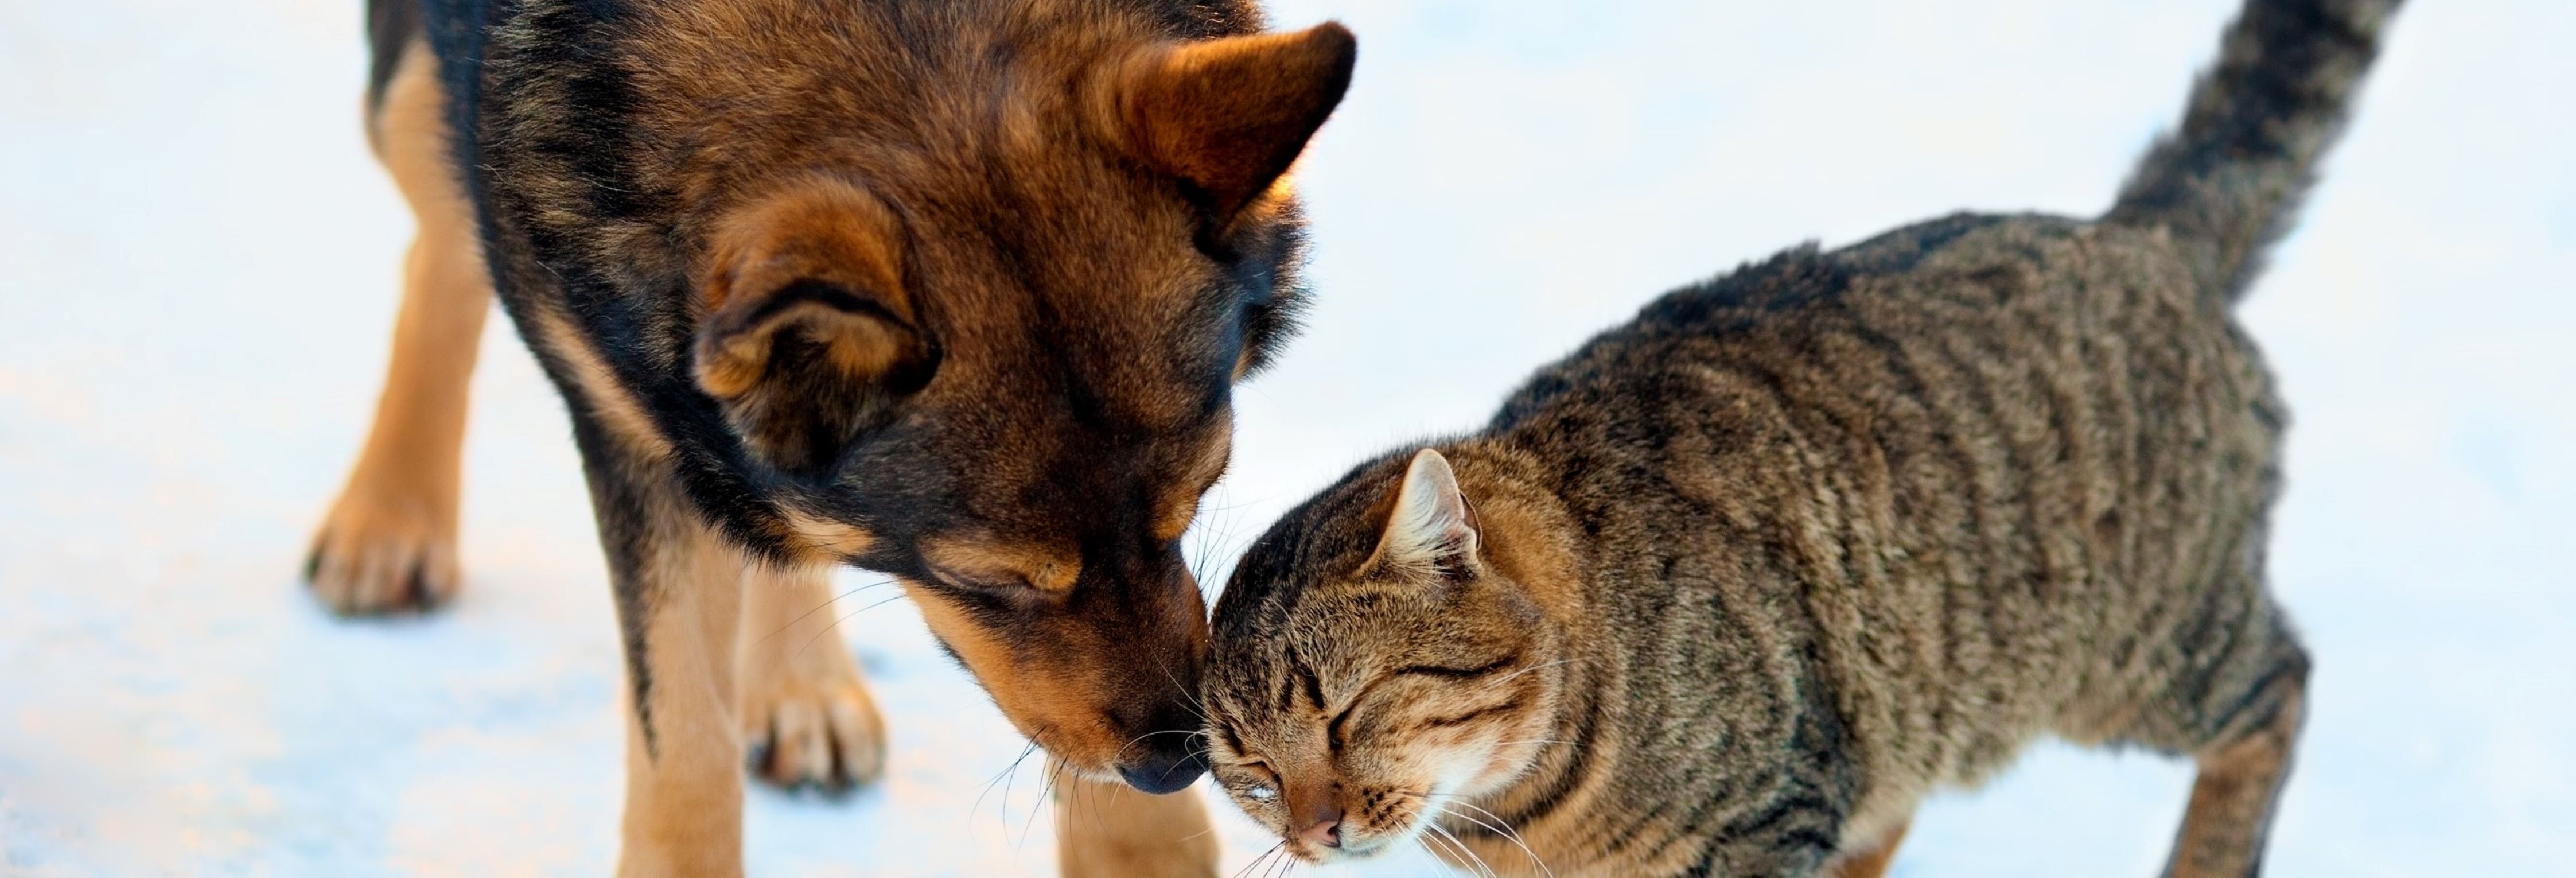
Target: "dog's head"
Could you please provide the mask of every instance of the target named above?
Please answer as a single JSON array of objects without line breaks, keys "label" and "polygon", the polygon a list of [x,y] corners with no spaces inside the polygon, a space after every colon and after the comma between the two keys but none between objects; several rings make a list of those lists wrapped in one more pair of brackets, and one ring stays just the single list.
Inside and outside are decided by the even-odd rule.
[{"label": "dog's head", "polygon": [[699,387],[719,404],[749,459],[784,499],[783,542],[895,574],[921,606],[934,632],[1022,730],[1074,768],[1161,793],[1197,777],[1195,689],[1207,639],[1204,603],[1178,542],[1229,457],[1232,384],[1270,358],[1292,325],[1299,225],[1282,176],[1343,94],[1356,56],[1352,35],[1333,23],[1300,32],[1188,40],[1036,18],[990,23],[935,52],[913,43],[924,21],[818,28],[808,44],[771,49],[755,34],[675,40],[708,53],[760,56],[664,67],[647,94],[706,93],[698,122],[669,111],[704,172],[679,187],[704,199],[702,309],[693,361]]}]

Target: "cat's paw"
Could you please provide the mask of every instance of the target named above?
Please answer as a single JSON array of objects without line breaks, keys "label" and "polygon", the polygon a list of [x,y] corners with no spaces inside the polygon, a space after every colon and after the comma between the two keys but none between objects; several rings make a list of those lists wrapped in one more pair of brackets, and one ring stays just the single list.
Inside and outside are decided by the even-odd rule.
[{"label": "cat's paw", "polygon": [[430,610],[448,602],[458,593],[462,577],[457,561],[454,515],[432,503],[352,486],[335,504],[313,540],[304,568],[304,580],[315,597],[333,611],[347,617]]},{"label": "cat's paw", "polygon": [[[777,673],[745,675],[742,711],[748,770],[763,781],[784,788],[813,788],[834,794],[873,783],[883,772],[886,748],[883,719],[854,665],[841,672],[815,672],[809,663],[789,663],[776,667]],[[845,667],[852,662],[836,643],[814,647],[832,652]],[[807,673],[790,672],[802,666]]]}]

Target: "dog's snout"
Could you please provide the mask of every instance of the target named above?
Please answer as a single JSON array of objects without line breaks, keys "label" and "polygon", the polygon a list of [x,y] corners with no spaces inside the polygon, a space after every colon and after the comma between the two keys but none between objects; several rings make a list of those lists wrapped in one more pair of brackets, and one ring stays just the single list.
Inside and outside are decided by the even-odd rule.
[{"label": "dog's snout", "polygon": [[1143,792],[1160,795],[1179,791],[1194,782],[1207,769],[1202,750],[1187,745],[1191,739],[1177,735],[1169,736],[1183,743],[1179,746],[1157,746],[1120,765],[1119,772],[1129,785]]}]

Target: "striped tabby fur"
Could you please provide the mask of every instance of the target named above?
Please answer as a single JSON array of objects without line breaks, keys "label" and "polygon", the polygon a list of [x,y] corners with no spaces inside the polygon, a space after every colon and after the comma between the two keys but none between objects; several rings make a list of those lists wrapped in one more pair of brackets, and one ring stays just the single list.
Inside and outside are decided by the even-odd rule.
[{"label": "striped tabby fur", "polygon": [[1936,788],[1980,783],[2040,736],[2194,757],[2201,771],[2168,871],[2178,875],[2253,875],[2299,725],[2309,659],[2263,582],[2267,511],[2280,486],[2277,456],[2285,416],[2257,351],[2229,313],[2336,131],[2396,0],[2249,0],[2178,130],[2157,145],[2104,219],[1960,215],[1917,224],[1832,253],[1806,247],[1669,294],[1530,380],[1483,431],[1371,461],[1288,515],[1252,547],[1220,602],[1206,690],[1213,772],[1232,797],[1301,858],[1332,862],[1418,841],[1452,859],[1525,874],[1876,874],[1919,801]]}]

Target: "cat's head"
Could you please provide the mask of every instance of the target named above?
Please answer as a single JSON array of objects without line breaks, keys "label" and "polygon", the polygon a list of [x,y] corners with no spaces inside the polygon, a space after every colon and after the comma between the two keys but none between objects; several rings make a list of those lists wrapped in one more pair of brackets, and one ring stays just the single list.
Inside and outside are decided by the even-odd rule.
[{"label": "cat's head", "polygon": [[[1363,467],[1274,526],[1246,554],[1219,603],[1212,659],[1205,680],[1211,772],[1224,790],[1254,819],[1281,835],[1289,852],[1315,863],[1362,857],[1411,843],[1445,806],[1473,816],[1461,800],[1495,792],[1523,771],[1550,737],[1562,680],[1556,637],[1538,605],[1498,560],[1511,536],[1487,524],[1446,457],[1425,450]],[[1471,459],[1460,459],[1470,480],[1478,470]]]}]

